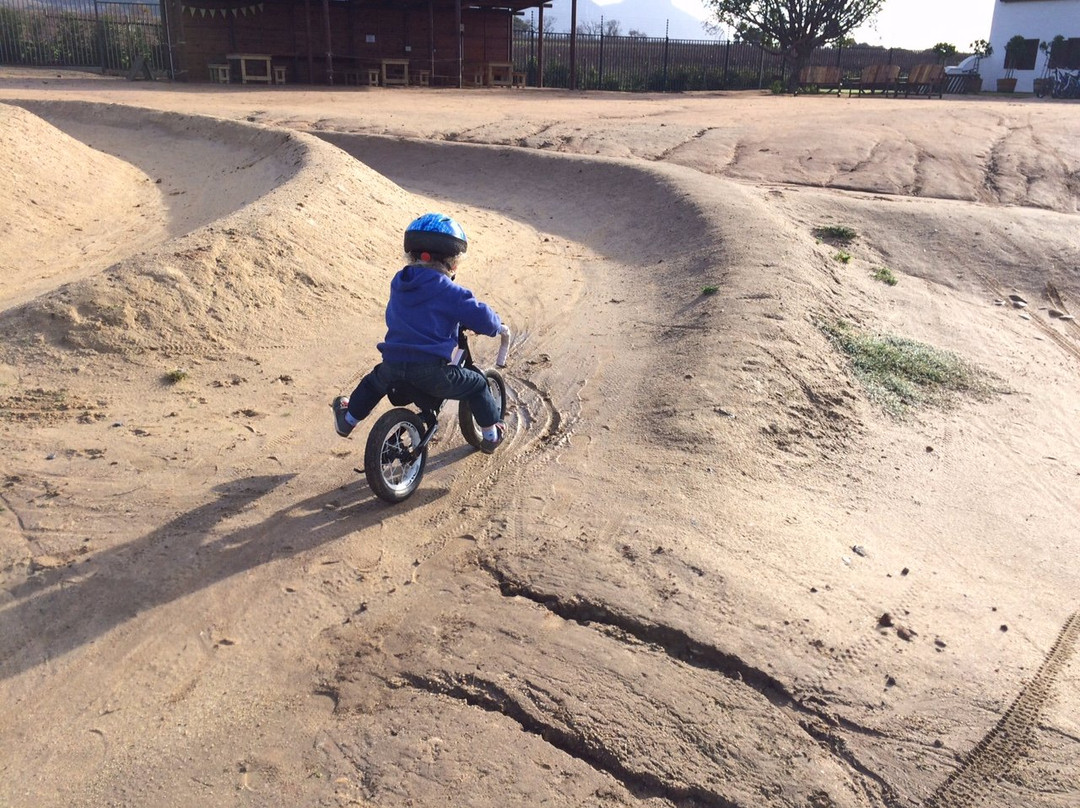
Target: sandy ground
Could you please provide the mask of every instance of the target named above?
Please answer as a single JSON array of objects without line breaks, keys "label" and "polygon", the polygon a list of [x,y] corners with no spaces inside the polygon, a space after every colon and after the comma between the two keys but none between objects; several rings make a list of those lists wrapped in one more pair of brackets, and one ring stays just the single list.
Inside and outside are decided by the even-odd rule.
[{"label": "sandy ground", "polygon": [[[1080,308],[1080,105],[1028,99],[846,99],[723,93],[661,97],[557,92],[199,87],[138,83],[46,71],[0,71],[0,700],[0,806],[801,806],[1075,806],[1080,803],[1080,546],[1080,327],[1065,315]],[[467,449],[449,413],[420,491],[402,506],[383,505],[358,474],[366,427],[346,442],[333,433],[327,403],[375,363],[389,276],[399,268],[402,226],[430,208],[457,216],[472,240],[461,278],[512,324],[510,442],[490,458]],[[995,392],[892,417],[871,400],[815,323],[838,318],[949,350],[996,376]],[[846,264],[812,230],[829,223],[858,232]],[[895,287],[873,279],[882,265],[895,272]],[[496,346],[475,340],[487,365]]]}]

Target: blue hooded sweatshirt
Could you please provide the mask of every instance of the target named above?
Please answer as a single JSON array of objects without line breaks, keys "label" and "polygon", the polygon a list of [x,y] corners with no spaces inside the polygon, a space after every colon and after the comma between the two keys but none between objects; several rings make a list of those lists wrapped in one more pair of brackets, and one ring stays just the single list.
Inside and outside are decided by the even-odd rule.
[{"label": "blue hooded sweatshirt", "polygon": [[387,327],[386,339],[377,346],[385,362],[417,362],[441,360],[449,361],[457,342],[459,325],[477,333],[494,337],[500,332],[501,320],[490,306],[477,300],[471,291],[457,284],[442,272],[425,266],[407,266],[394,276],[385,316]]}]

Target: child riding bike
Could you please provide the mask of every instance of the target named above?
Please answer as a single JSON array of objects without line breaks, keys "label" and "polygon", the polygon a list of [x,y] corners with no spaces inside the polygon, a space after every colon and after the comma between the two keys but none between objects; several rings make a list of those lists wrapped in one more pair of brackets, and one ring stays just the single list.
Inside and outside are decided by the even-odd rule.
[{"label": "child riding bike", "polygon": [[368,415],[394,384],[407,382],[433,398],[466,400],[481,431],[480,451],[490,454],[501,444],[505,433],[500,404],[494,400],[483,373],[451,363],[461,327],[492,338],[506,330],[493,308],[475,298],[472,292],[455,282],[458,265],[469,244],[463,228],[451,218],[439,213],[428,213],[414,220],[405,230],[404,247],[409,263],[393,277],[385,316],[387,327],[385,340],[377,345],[383,360],[364,376],[350,396],[336,396],[331,403],[337,434],[347,438],[357,423]]}]

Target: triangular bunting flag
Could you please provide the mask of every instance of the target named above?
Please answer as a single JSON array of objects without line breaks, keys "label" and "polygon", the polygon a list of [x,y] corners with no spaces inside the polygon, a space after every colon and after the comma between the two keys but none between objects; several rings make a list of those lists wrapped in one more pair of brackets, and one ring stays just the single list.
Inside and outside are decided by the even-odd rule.
[{"label": "triangular bunting flag", "polygon": [[206,15],[206,10],[207,9],[203,8],[201,9],[200,9],[202,18],[203,17],[204,19]]}]

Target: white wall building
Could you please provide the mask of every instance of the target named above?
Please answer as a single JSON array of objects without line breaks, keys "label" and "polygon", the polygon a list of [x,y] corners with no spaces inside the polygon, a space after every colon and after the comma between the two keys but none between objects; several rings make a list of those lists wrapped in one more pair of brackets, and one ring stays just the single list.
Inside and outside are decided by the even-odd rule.
[{"label": "white wall building", "polygon": [[1019,34],[1029,41],[1014,75],[1017,80],[1016,92],[1032,92],[1033,80],[1044,75],[1045,56],[1038,48],[1040,42],[1048,42],[1060,34],[1070,41],[1067,46],[1068,62],[1065,66],[1074,69],[1080,68],[1080,7],[1080,0],[996,0],[989,40],[994,53],[981,61],[979,71],[984,80],[983,90],[992,91],[996,88],[996,80],[1006,76],[1005,58],[1007,41]]}]

